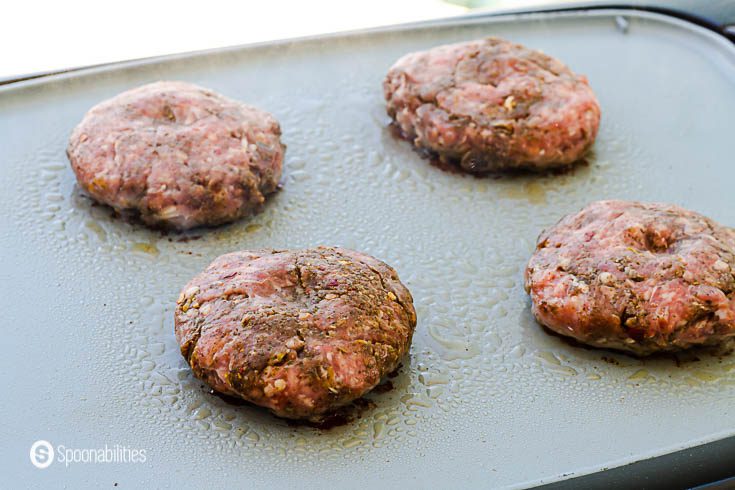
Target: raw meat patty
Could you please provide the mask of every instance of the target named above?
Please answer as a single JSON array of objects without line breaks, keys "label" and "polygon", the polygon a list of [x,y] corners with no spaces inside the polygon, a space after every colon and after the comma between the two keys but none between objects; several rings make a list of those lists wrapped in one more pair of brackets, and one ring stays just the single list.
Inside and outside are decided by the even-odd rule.
[{"label": "raw meat patty", "polygon": [[417,146],[436,154],[444,161],[457,163],[467,172],[483,172],[514,169],[544,169],[567,166],[581,159],[594,142],[599,126],[600,108],[586,78],[575,74],[561,62],[540,52],[497,38],[480,40],[437,47],[429,50],[405,55],[391,67],[383,85],[388,112],[404,135]]},{"label": "raw meat patty", "polygon": [[727,343],[735,338],[735,232],[699,214],[673,205],[624,201],[601,201],[590,204],[577,214],[569,215],[539,237],[536,250],[529,262],[525,274],[525,287],[532,297],[533,312],[539,322],[556,332],[594,346],[623,350],[640,355]]},{"label": "raw meat patty", "polygon": [[362,396],[377,385],[384,376],[397,369],[400,360],[408,351],[417,321],[411,295],[392,268],[370,256],[347,249],[320,247],[306,250],[259,250],[235,252],[221,256],[185,286],[178,300],[175,315],[175,333],[183,354],[195,374],[218,392],[239,397],[267,408],[280,417],[313,419]]},{"label": "raw meat patty", "polygon": [[263,203],[267,195],[275,191],[280,178],[285,147],[280,141],[279,123],[269,114],[192,84],[180,82],[156,82],[125,92],[92,108],[72,133],[67,153],[80,186],[96,200],[122,213],[139,216],[146,224],[163,228],[186,229],[202,225],[215,225],[235,220],[251,213]]}]

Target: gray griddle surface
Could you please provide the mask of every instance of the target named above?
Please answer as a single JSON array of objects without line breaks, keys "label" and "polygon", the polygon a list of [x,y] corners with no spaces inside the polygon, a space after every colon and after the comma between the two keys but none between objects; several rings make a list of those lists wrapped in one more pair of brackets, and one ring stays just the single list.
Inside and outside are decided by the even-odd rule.
[{"label": "gray griddle surface", "polygon": [[[571,346],[543,332],[532,318],[521,274],[539,231],[594,199],[615,198],[673,202],[735,225],[732,191],[732,116],[735,112],[735,48],[707,30],[660,15],[620,10],[471,19],[190,55],[77,72],[0,88],[0,157],[2,177],[0,240],[3,336],[0,376],[6,394],[0,410],[2,486],[14,487],[242,487],[255,488],[347,486],[416,487],[514,487],[553,482],[721,439],[735,434],[735,358],[707,358],[678,365],[671,359],[642,360]],[[213,396],[191,375],[172,336],[172,309],[180,287],[218,255],[240,248],[302,247],[320,244],[340,245],[365,251],[393,264],[414,295],[419,317],[413,348],[390,392],[373,396],[376,407],[351,424],[325,432],[291,426],[255,408],[233,406]],[[223,228],[166,236],[116,219],[79,193],[64,153],[69,132],[92,104],[126,89],[158,79],[190,80],[273,112],[281,122],[288,147],[283,190],[257,216]],[[502,36],[554,55],[588,77],[600,100],[604,120],[589,164],[564,175],[481,179],[441,172],[389,134],[380,83],[391,62],[408,51],[489,35]],[[64,464],[59,458],[43,471],[30,464],[29,448],[39,438],[66,448],[126,447],[146,450],[146,463]],[[617,15],[627,16],[627,34],[618,29]]]}]

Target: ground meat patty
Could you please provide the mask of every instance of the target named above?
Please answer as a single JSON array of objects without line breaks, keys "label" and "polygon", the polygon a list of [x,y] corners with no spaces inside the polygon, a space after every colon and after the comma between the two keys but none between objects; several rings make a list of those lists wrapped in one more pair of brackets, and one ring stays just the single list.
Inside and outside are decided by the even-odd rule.
[{"label": "ground meat patty", "polygon": [[188,283],[179,297],[175,314],[175,332],[182,352],[195,374],[221,393],[238,396],[255,404],[269,408],[276,415],[288,418],[315,418],[362,396],[398,367],[400,360],[408,351],[417,321],[411,295],[392,268],[370,256],[347,249],[320,247],[306,250],[259,250],[235,252],[219,257],[203,272]]},{"label": "ground meat patty", "polygon": [[285,147],[280,141],[279,123],[269,114],[192,84],[180,82],[157,82],[125,92],[92,108],[72,133],[67,153],[80,186],[95,199],[123,213],[137,215],[147,224],[163,228],[186,229],[202,225],[215,225],[235,220],[250,213],[265,201],[265,196],[275,191],[280,178]]},{"label": "ground meat patty", "polygon": [[673,205],[624,201],[601,201],[590,204],[577,214],[569,215],[539,237],[536,250],[526,269],[525,285],[532,298],[533,312],[539,322],[556,332],[594,346],[624,350],[641,356],[660,351],[674,351],[701,345],[716,345],[735,339],[735,231],[719,225],[706,217]]},{"label": "ground meat patty", "polygon": [[448,162],[457,163],[467,172],[483,172],[521,168],[538,170],[569,165],[581,159],[593,143],[597,133],[600,117],[599,105],[585,77],[575,74],[559,61],[542,53],[496,38],[442,46],[426,51],[408,54],[393,64],[384,82],[384,93],[388,112],[404,135],[418,147],[429,150]]}]

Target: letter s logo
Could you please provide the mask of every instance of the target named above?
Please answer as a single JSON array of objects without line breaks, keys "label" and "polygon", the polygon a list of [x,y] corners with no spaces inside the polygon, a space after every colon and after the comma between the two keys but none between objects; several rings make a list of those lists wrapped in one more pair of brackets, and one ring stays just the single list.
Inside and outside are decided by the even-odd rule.
[{"label": "letter s logo", "polygon": [[42,440],[38,440],[30,447],[30,459],[33,465],[40,469],[46,468],[52,464],[54,459],[54,450],[52,445],[48,441]]}]

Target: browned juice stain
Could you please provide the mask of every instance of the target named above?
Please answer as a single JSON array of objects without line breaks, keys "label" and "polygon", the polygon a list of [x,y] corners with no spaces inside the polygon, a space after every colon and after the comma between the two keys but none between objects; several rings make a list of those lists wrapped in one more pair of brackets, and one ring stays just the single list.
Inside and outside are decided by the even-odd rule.
[{"label": "browned juice stain", "polygon": [[[732,377],[731,372],[735,370],[735,359],[732,348],[729,344],[722,346],[702,346],[675,352],[659,352],[644,356],[638,356],[630,352],[618,351],[595,347],[583,344],[575,339],[561,335],[543,326],[543,331],[573,347],[583,349],[589,352],[601,352],[600,360],[620,368],[635,368],[626,378],[630,381],[637,382],[661,380],[666,374],[672,375],[671,366],[681,368],[675,372],[686,377],[671,380],[670,382],[692,386],[698,386],[727,380]],[[542,352],[536,356],[548,363],[559,364],[558,360],[550,352]],[[592,381],[602,379],[598,374],[591,373],[586,377]]]},{"label": "browned juice stain", "polygon": [[347,405],[339,408],[316,419],[310,420],[297,420],[285,419],[288,425],[294,427],[299,427],[304,426],[322,430],[328,430],[337,427],[347,425],[362,417],[364,412],[375,408],[376,404],[371,400],[364,398],[359,398]]},{"label": "browned juice stain", "polygon": [[511,182],[509,186],[499,191],[498,195],[502,198],[517,200],[525,200],[532,204],[545,204],[547,201],[547,187],[537,181],[530,181],[526,182],[520,183]]},{"label": "browned juice stain", "polygon": [[131,247],[132,251],[144,253],[155,256],[159,255],[159,250],[155,244],[142,242],[137,242],[139,243],[134,243]]},{"label": "browned juice stain", "polygon": [[374,388],[373,388],[372,392],[375,393],[379,394],[386,393],[393,390],[394,389],[394,385],[393,384],[390,380],[386,380],[386,381],[378,385]]}]

